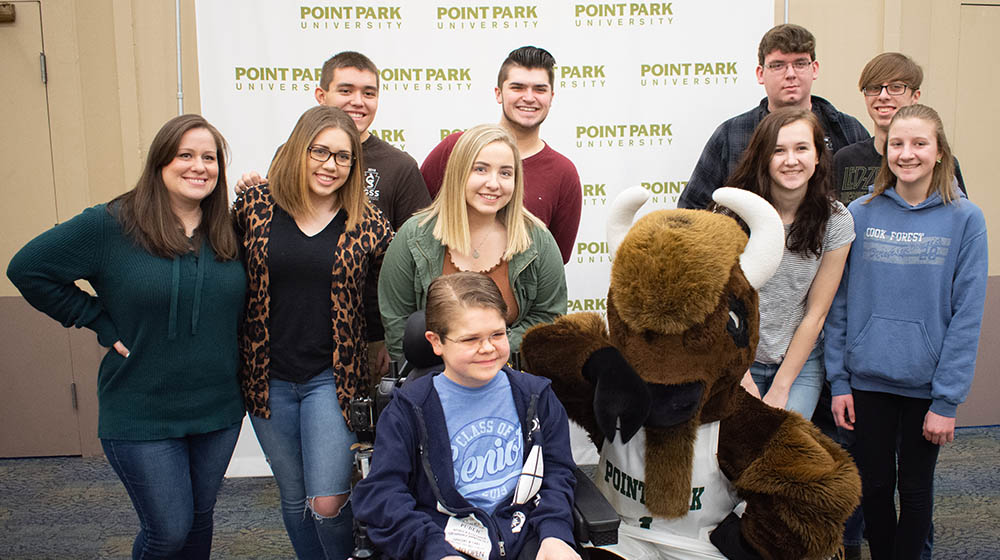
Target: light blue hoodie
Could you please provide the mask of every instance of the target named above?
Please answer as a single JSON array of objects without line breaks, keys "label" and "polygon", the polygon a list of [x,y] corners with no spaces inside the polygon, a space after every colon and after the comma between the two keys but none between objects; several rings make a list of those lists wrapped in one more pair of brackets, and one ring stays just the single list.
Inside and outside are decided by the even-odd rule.
[{"label": "light blue hoodie", "polygon": [[848,208],[854,218],[856,239],[851,249],[840,285],[825,324],[825,362],[833,396],[851,393],[851,389],[891,393],[908,397],[932,399],[931,412],[954,418],[957,406],[965,400],[973,378],[987,282],[988,264],[986,225],[981,209],[963,197],[945,205],[937,193],[913,207],[890,188],[878,197],[867,195],[851,203]]}]

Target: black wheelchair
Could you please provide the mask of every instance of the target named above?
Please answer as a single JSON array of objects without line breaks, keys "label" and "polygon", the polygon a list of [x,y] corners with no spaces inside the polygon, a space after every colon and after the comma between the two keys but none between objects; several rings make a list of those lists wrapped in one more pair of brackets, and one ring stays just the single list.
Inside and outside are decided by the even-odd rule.
[{"label": "black wheelchair", "polygon": [[[406,382],[440,370],[443,363],[440,357],[435,354],[424,336],[426,330],[424,311],[420,310],[412,314],[406,322],[403,341],[404,364],[391,363],[389,373],[378,382],[371,397],[355,399],[350,404],[351,424],[358,436],[359,443],[355,449],[356,470],[361,479],[368,475],[372,459],[375,428],[379,415],[391,401],[394,392]],[[598,489],[588,474],[576,467],[574,474],[577,481],[574,494],[573,518],[577,552],[584,558],[588,558],[588,550],[581,545],[602,546],[617,544],[620,517]],[[369,539],[364,525],[355,520],[355,547],[353,558],[357,560],[377,559],[382,558]],[[518,559],[533,560],[536,549],[530,549],[526,545]],[[520,371],[520,355],[514,352],[511,357],[510,366]]]}]

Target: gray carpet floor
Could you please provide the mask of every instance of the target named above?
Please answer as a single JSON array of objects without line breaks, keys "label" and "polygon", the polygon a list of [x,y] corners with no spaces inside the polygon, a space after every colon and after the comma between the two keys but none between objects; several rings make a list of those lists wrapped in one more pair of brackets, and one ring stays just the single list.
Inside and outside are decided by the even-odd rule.
[{"label": "gray carpet floor", "polygon": [[[124,489],[104,458],[63,457],[59,458],[0,460],[0,560],[128,558],[138,523]],[[1000,560],[1000,427],[959,429],[955,442],[943,448],[937,465],[935,515],[935,559]],[[270,478],[245,478],[225,480],[216,507],[213,559],[269,559],[294,557],[281,522],[276,487]]]}]

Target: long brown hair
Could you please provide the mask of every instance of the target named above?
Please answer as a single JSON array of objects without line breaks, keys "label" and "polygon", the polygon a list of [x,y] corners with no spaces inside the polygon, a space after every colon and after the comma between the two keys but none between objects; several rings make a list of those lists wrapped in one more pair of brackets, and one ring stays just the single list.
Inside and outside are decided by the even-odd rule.
[{"label": "long brown hair", "polygon": [[[955,171],[954,157],[944,132],[942,120],[936,111],[928,106],[919,104],[914,104],[899,109],[890,122],[889,129],[900,119],[911,118],[921,119],[933,125],[935,129],[937,147],[940,154],[940,159],[934,167],[931,181],[928,187],[927,196],[931,196],[935,192],[939,193],[943,202],[947,204],[952,202],[959,197],[953,186]],[[866,203],[883,193],[888,187],[895,187],[897,178],[888,167],[888,157],[883,157],[880,168],[875,180],[873,195]],[[883,149],[883,153],[888,155],[888,134]]]},{"label": "long brown hair", "polygon": [[797,121],[805,121],[811,126],[813,143],[817,154],[818,161],[813,174],[808,182],[805,196],[798,208],[785,243],[789,250],[804,255],[811,253],[818,257],[822,256],[822,247],[826,226],[834,206],[831,171],[832,165],[832,155],[825,143],[823,130],[816,116],[809,110],[790,107],[776,110],[765,117],[757,127],[738,165],[728,179],[726,185],[750,191],[760,196],[773,205],[771,190],[773,180],[769,168],[780,129]]},{"label": "long brown hair", "polygon": [[310,200],[307,168],[309,155],[308,149],[319,134],[329,128],[343,130],[350,139],[352,153],[355,158],[346,182],[334,193],[337,203],[347,213],[346,230],[350,232],[360,221],[370,203],[362,185],[361,171],[363,164],[359,134],[354,121],[339,108],[324,106],[314,106],[300,116],[287,141],[279,150],[273,162],[269,173],[270,191],[276,203],[291,215],[296,217],[310,214],[313,210]]},{"label": "long brown hair", "polygon": [[163,125],[154,138],[148,152],[143,171],[134,188],[112,200],[107,209],[116,216],[125,234],[133,239],[142,247],[154,255],[170,258],[188,253],[192,250],[191,240],[186,236],[182,222],[174,213],[170,204],[169,194],[162,178],[162,169],[175,158],[183,135],[192,129],[206,129],[215,140],[218,171],[215,189],[199,204],[203,213],[197,231],[209,244],[220,261],[237,259],[237,243],[229,211],[227,184],[225,173],[228,145],[220,132],[200,115],[188,114],[172,118]]}]

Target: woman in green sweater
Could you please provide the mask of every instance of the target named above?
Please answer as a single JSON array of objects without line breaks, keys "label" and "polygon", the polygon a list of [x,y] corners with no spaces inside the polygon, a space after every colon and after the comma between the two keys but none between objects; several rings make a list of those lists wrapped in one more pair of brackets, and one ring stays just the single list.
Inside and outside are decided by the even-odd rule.
[{"label": "woman in green sweater", "polygon": [[[28,302],[66,326],[87,327],[96,332],[100,344],[111,347],[99,365],[99,435],[107,458],[125,486],[139,516],[140,530],[133,545],[133,558],[210,558],[215,498],[236,443],[244,411],[237,376],[238,365],[237,330],[246,291],[246,280],[228,210],[225,176],[225,141],[219,132],[199,115],[183,115],[169,120],[155,136],[136,187],[108,203],[97,205],[33,239],[13,257],[6,273]],[[93,286],[96,296],[80,290],[73,282],[83,279]]]}]

